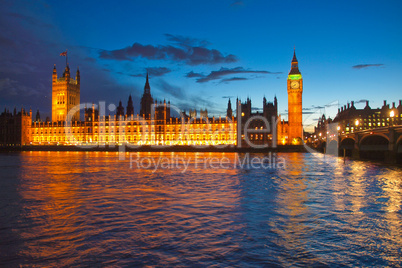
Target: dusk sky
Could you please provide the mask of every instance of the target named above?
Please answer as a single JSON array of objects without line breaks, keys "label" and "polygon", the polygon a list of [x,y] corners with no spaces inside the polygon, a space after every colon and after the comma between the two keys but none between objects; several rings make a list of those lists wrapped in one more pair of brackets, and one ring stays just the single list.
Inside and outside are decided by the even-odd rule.
[{"label": "dusk sky", "polygon": [[[300,70],[304,80],[303,104],[306,125],[314,118],[308,113],[316,111],[324,112],[323,106],[336,102],[342,105],[354,100],[360,108],[365,104],[360,100],[369,100],[372,108],[381,107],[384,99],[390,103],[402,100],[402,47],[402,1],[267,1],[245,0],[241,1],[115,1],[104,4],[100,1],[1,1],[0,30],[0,111],[23,107],[32,108],[34,115],[39,108],[42,117],[51,115],[51,76],[54,63],[60,77],[65,66],[65,58],[58,55],[68,49],[68,60],[74,77],[78,66],[81,73],[81,102],[95,102],[104,101],[117,104],[121,100],[126,107],[129,93],[134,97],[135,113],[139,112],[139,104],[145,81],[145,73],[149,71],[151,90],[154,99],[170,101],[181,109],[208,109],[210,115],[225,116],[228,98],[245,100],[249,96],[255,109],[261,108],[264,95],[270,102],[277,95],[280,113],[286,119],[287,101],[286,81],[295,46]],[[336,114],[330,109],[324,109],[332,117]]]}]

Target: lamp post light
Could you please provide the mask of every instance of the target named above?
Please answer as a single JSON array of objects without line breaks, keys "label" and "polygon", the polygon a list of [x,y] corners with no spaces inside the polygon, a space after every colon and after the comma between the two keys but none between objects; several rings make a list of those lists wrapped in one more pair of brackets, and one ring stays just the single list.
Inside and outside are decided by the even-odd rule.
[{"label": "lamp post light", "polygon": [[359,127],[360,123],[359,119],[356,119],[355,122],[355,129],[358,130],[359,130]]},{"label": "lamp post light", "polygon": [[359,125],[359,120],[357,118],[355,121],[355,126],[358,127]]},{"label": "lamp post light", "polygon": [[390,112],[391,122],[391,126],[393,126],[395,113],[394,110],[391,110]]}]

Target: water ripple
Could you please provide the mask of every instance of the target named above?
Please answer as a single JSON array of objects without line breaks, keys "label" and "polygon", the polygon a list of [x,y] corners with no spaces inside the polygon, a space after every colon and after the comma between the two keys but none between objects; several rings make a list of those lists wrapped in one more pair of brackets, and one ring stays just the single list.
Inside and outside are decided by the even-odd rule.
[{"label": "water ripple", "polygon": [[[402,256],[401,206],[402,202],[402,170],[396,167],[376,165],[368,162],[348,161],[299,153],[277,154],[287,165],[281,168],[259,168],[238,165],[239,155],[227,153],[134,153],[137,158],[150,158],[182,159],[189,164],[184,173],[183,166],[130,168],[130,154],[121,162],[116,153],[80,152],[26,152],[0,155],[0,238],[0,263],[8,267],[19,266],[59,267],[82,266],[168,266],[259,267],[318,266],[322,267],[345,266],[401,266]],[[216,159],[228,160],[230,165],[224,167],[208,166],[199,159]],[[266,161],[267,155],[252,154],[248,156]]]}]

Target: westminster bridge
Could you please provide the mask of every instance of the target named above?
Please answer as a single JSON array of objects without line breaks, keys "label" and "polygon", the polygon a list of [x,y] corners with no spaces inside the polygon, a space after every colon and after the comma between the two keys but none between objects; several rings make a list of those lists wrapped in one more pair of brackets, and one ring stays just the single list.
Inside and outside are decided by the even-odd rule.
[{"label": "westminster bridge", "polygon": [[326,139],[321,143],[328,153],[338,153],[339,156],[350,156],[355,159],[367,159],[380,160],[391,163],[402,163],[402,125],[398,125],[396,126],[391,126],[362,130],[347,134],[339,133],[339,135],[327,135]]}]

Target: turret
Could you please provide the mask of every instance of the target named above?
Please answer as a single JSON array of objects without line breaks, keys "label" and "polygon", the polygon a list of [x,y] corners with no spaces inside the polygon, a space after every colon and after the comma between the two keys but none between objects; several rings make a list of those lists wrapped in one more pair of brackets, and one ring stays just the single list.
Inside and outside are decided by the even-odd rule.
[{"label": "turret", "polygon": [[134,114],[134,109],[133,102],[131,94],[129,96],[126,112],[127,116],[130,116]]},{"label": "turret", "polygon": [[232,117],[233,111],[232,110],[230,98],[229,98],[228,102],[227,113],[227,117],[230,118]]},{"label": "turret", "polygon": [[63,75],[63,77],[65,77],[68,82],[70,78],[70,70],[69,65],[66,65]]},{"label": "turret", "polygon": [[119,116],[124,116],[124,106],[123,108],[122,103],[120,99],[119,106],[117,108],[117,118],[121,117]]},{"label": "turret", "polygon": [[54,66],[52,76],[52,81],[54,84],[57,80],[57,75],[56,64],[54,64]]},{"label": "turret", "polygon": [[294,49],[293,57],[291,63],[291,69],[289,73],[287,81],[288,101],[288,121],[289,125],[288,130],[288,144],[300,144],[303,136],[302,113],[302,101],[303,85],[303,81],[301,73],[298,67],[298,60],[297,60],[295,51]]},{"label": "turret", "polygon": [[296,74],[301,74],[298,68],[298,61],[296,57],[295,51],[294,49],[294,53],[293,58],[291,64],[291,69],[289,73],[289,75]]},{"label": "turret", "polygon": [[364,109],[367,110],[371,109],[369,105],[369,101],[367,99],[366,104],[366,105]]},{"label": "turret", "polygon": [[382,108],[380,109],[389,109],[389,105],[387,104],[386,100],[384,100],[384,104]]},{"label": "turret", "polygon": [[37,110],[35,121],[38,122],[40,122],[41,121],[40,116],[39,110]]},{"label": "turret", "polygon": [[80,84],[80,72],[78,67],[77,66],[76,77],[77,84]]},{"label": "turret", "polygon": [[144,88],[144,94],[150,94],[150,87],[149,82],[148,71],[146,77],[146,82]]},{"label": "turret", "polygon": [[[146,79],[146,84],[145,82],[143,97],[142,95],[141,102],[140,115],[149,118],[151,114],[152,103],[154,102],[150,92],[149,78],[147,72]],[[156,100],[155,103],[156,104],[157,104]]]}]

